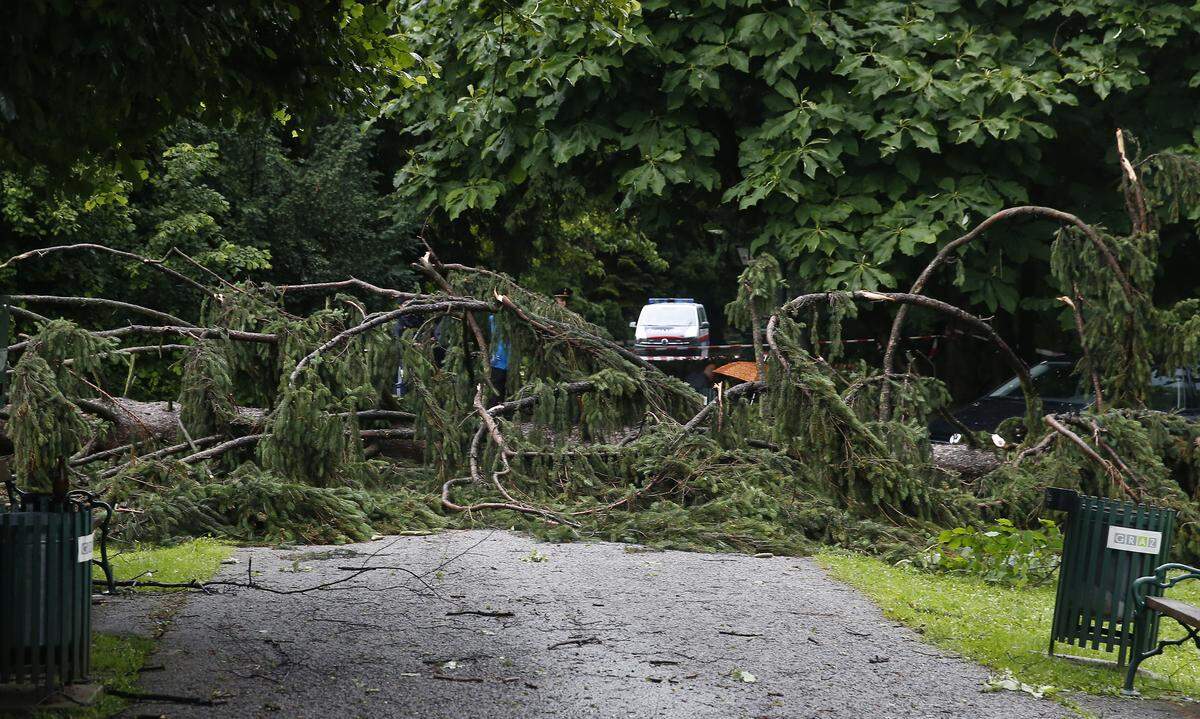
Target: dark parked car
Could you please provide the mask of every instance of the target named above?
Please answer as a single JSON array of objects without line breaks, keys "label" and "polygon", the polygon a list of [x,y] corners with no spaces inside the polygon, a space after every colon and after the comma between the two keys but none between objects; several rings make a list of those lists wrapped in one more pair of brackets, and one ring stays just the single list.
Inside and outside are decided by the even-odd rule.
[{"label": "dark parked car", "polygon": [[[1080,412],[1093,402],[1092,393],[1082,391],[1077,377],[1073,375],[1074,362],[1065,360],[1052,360],[1039,363],[1029,369],[1033,383],[1042,400],[1044,413]],[[951,414],[970,430],[993,432],[1005,419],[1024,416],[1025,404],[1019,381],[1014,377],[987,395]],[[1172,374],[1152,374],[1148,405],[1153,409],[1164,411],[1176,411],[1187,416],[1200,417],[1200,369],[1176,369]],[[947,442],[961,431],[940,417],[929,424],[931,439],[936,442]]]}]

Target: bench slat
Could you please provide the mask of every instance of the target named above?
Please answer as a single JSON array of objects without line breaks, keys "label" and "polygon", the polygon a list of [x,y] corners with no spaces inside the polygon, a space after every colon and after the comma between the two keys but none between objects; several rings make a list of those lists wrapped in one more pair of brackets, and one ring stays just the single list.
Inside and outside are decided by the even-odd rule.
[{"label": "bench slat", "polygon": [[1182,601],[1161,597],[1147,596],[1144,603],[1147,608],[1174,618],[1185,625],[1200,628],[1200,608]]}]

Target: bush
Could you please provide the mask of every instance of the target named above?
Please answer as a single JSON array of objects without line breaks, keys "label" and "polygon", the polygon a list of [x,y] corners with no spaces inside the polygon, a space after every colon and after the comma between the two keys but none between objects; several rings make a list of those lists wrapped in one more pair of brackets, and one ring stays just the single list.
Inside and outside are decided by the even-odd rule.
[{"label": "bush", "polygon": [[1060,563],[1063,540],[1061,532],[1052,520],[1040,520],[1040,529],[1019,529],[1008,519],[1000,519],[993,525],[984,529],[961,527],[942,531],[934,544],[923,551],[912,563],[919,567],[938,572],[975,575],[989,582],[1013,586],[1039,585],[1052,580]]}]

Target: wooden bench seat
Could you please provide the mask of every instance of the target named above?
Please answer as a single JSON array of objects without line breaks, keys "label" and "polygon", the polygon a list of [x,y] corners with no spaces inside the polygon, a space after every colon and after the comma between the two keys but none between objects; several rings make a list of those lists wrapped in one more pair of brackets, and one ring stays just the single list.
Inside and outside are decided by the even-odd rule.
[{"label": "wooden bench seat", "polygon": [[1195,606],[1181,601],[1163,597],[1147,596],[1145,600],[1145,607],[1164,615],[1172,617],[1181,623],[1191,627],[1200,628],[1200,607]]},{"label": "wooden bench seat", "polygon": [[[1153,575],[1137,578],[1131,585],[1130,592],[1135,608],[1133,645],[1123,690],[1123,694],[1135,694],[1134,681],[1138,667],[1143,660],[1162,654],[1165,647],[1193,643],[1200,649],[1200,607],[1181,601],[1163,596],[1150,596],[1168,590],[1182,582],[1200,579],[1200,569],[1179,563],[1167,563],[1156,568]],[[1154,644],[1158,621],[1162,617],[1169,617],[1177,621],[1186,632],[1186,636],[1170,639],[1161,639]]]}]

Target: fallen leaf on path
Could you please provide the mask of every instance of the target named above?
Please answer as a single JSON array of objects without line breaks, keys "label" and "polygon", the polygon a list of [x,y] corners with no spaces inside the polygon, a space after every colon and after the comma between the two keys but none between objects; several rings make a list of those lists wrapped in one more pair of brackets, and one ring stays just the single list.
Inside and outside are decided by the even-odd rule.
[{"label": "fallen leaf on path", "polygon": [[1006,670],[1002,675],[994,675],[984,682],[981,690],[986,693],[1002,691],[1019,691],[1029,694],[1035,698],[1040,699],[1048,692],[1053,692],[1055,688],[1051,685],[1032,685],[1024,683],[1015,678],[1010,670]]}]

